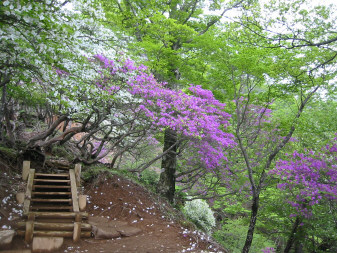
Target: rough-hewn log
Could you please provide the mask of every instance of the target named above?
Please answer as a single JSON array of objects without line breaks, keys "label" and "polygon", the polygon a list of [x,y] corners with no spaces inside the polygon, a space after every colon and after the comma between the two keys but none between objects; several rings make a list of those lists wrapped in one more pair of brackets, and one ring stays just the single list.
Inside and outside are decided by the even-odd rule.
[{"label": "rough-hewn log", "polygon": [[[40,222],[34,222],[34,229],[37,230],[46,230],[65,231],[73,231],[74,227],[74,223],[60,223]],[[86,223],[81,223],[81,230],[86,231],[91,231],[91,225]],[[26,222],[18,222],[17,225],[19,229],[21,229],[25,228],[26,224]]]},{"label": "rough-hewn log", "polygon": [[[36,218],[75,218],[76,215],[80,215],[82,218],[87,219],[88,217],[88,213],[82,212],[77,213],[73,212],[29,212],[30,215],[31,214],[35,215]],[[27,213],[23,215],[26,216],[29,214]]]},{"label": "rough-hewn log", "polygon": [[49,157],[51,158],[46,158],[45,163],[48,167],[52,167],[58,169],[64,170],[68,170],[72,168],[73,168],[73,166],[68,160],[56,158],[54,157]]},{"label": "rough-hewn log", "polygon": [[[73,236],[73,231],[34,231],[33,234],[33,236],[50,236],[61,237],[65,237],[72,238]],[[87,238],[91,237],[91,231],[83,231],[85,232],[81,232],[81,237],[83,238]],[[18,230],[16,235],[23,236],[25,235],[25,231],[22,230]]]}]

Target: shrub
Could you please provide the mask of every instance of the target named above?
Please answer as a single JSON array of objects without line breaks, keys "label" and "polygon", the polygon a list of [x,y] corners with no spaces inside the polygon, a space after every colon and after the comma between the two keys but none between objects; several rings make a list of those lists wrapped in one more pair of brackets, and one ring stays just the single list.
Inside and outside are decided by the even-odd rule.
[{"label": "shrub", "polygon": [[102,174],[107,173],[107,172],[110,173],[112,172],[105,166],[100,164],[94,164],[96,165],[85,166],[83,167],[81,177],[85,182],[89,182],[96,179]]},{"label": "shrub", "polygon": [[183,210],[188,219],[189,219],[194,223],[195,223],[197,227],[203,230],[207,233],[211,233],[210,232],[215,225],[215,219],[212,211],[209,206],[205,201],[198,199],[190,201],[186,202]]},{"label": "shrub", "polygon": [[159,179],[159,174],[155,171],[150,169],[146,169],[141,174],[141,176],[140,180],[146,184],[149,185],[154,186],[158,183]]},{"label": "shrub", "polygon": [[[233,220],[228,220],[226,224],[223,225],[221,229],[213,233],[213,237],[221,244],[230,252],[236,253],[240,253],[244,245],[246,238],[248,225],[244,221],[243,219],[237,219]],[[265,236],[255,231],[251,248],[250,252],[254,253],[271,252],[275,247],[274,243]]]}]

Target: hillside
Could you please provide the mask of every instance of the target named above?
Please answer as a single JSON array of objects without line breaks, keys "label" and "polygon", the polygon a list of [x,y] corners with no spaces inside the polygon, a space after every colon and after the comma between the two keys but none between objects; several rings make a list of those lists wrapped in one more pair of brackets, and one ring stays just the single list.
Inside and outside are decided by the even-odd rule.
[{"label": "hillside", "polygon": [[[177,220],[177,217],[183,218],[175,209],[145,188],[124,177],[107,173],[103,173],[89,182],[85,183],[82,188],[84,194],[88,194],[88,200],[87,211],[89,214],[89,219],[94,216],[99,226],[103,226],[108,222],[113,222],[121,224],[127,224],[131,227],[141,229],[141,232],[136,235],[119,237],[114,239],[81,239],[79,243],[74,243],[69,239],[65,240],[61,250],[56,252],[219,252],[224,251],[213,243],[202,233],[193,230],[191,224],[186,228],[180,224],[189,224],[181,220]],[[15,228],[18,221],[22,220],[22,205],[17,204],[15,198],[16,193],[25,189],[18,170],[9,170],[9,167],[1,166],[0,197],[2,201],[0,211],[0,229]],[[22,237],[15,237],[12,245],[12,249],[21,249],[28,248]]]}]

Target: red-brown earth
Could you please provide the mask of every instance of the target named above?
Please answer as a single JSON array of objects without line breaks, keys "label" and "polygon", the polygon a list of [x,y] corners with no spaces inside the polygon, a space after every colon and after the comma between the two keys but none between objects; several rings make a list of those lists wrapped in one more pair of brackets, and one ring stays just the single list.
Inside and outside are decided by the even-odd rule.
[{"label": "red-brown earth", "polygon": [[[85,184],[82,188],[83,193],[88,195],[87,211],[89,216],[100,217],[104,217],[111,221],[120,221],[127,222],[129,226],[139,228],[143,231],[137,235],[106,240],[99,240],[92,238],[82,238],[78,243],[73,243],[71,239],[66,239],[62,247],[58,252],[74,253],[91,252],[95,253],[108,252],[154,252],[225,252],[218,245],[212,242],[205,234],[182,227],[180,223],[173,219],[175,210],[155,195],[150,193],[146,188],[134,183],[130,180],[116,175],[110,176],[104,174],[92,182]],[[0,187],[0,229],[15,228],[18,221],[22,220],[22,206],[18,205],[15,200],[15,196],[16,192],[25,191],[25,187],[19,175],[14,175],[4,168],[1,168]],[[12,245],[12,249],[22,249],[30,247],[30,245],[25,244],[22,237],[15,237]]]}]

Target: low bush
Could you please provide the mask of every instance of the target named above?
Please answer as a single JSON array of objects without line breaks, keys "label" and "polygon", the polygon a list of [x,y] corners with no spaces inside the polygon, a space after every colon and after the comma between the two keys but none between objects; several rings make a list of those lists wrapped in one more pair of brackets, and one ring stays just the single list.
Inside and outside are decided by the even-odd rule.
[{"label": "low bush", "polygon": [[204,200],[196,199],[191,201],[187,201],[184,206],[183,211],[189,220],[191,220],[197,227],[201,229],[207,233],[210,233],[213,228],[214,228],[215,224],[215,219],[213,213],[213,212],[209,206]]},{"label": "low bush", "polygon": [[106,173],[111,173],[111,171],[104,165],[98,164],[94,164],[96,165],[85,166],[82,168],[82,172],[81,177],[85,182],[89,182],[94,180],[98,178],[99,175]]}]

